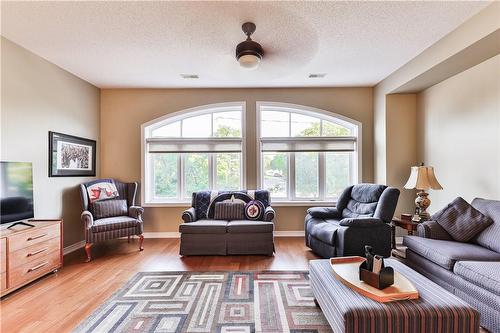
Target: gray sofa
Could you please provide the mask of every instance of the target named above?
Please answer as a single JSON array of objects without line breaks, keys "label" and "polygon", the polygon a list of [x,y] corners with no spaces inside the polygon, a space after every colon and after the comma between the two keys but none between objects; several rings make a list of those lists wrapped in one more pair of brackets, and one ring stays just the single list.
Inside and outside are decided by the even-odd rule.
[{"label": "gray sofa", "polygon": [[319,255],[325,258],[356,255],[364,256],[364,245],[371,245],[375,253],[386,257],[390,256],[391,248],[391,232],[390,225],[398,200],[400,193],[398,189],[376,184],[358,184],[345,189],[339,198],[335,207],[317,207],[309,209],[305,219],[305,237],[306,245]]},{"label": "gray sofa", "polygon": [[[184,222],[178,227],[181,234],[180,254],[184,256],[195,255],[265,255],[272,256],[274,252],[274,240],[273,236],[275,212],[271,206],[269,192],[265,190],[241,190],[237,191],[204,191],[194,192],[192,196],[192,207],[182,213],[182,218]],[[265,208],[262,220],[257,221],[251,220],[214,220],[215,206],[217,202],[222,202],[228,200],[236,200],[247,202],[254,200],[259,200]]]},{"label": "gray sofa", "polygon": [[481,325],[492,332],[500,332],[500,201],[475,198],[471,205],[485,215],[489,217],[495,222],[468,243],[456,242],[436,221],[427,221],[417,226],[417,236],[405,236],[403,242],[407,249],[405,263],[414,269],[461,298],[475,308],[481,313]]}]

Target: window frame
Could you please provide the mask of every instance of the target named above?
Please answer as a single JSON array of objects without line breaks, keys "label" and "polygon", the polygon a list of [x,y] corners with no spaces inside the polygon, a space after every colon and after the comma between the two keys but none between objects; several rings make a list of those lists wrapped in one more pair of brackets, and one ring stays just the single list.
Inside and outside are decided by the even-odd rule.
[{"label": "window frame", "polygon": [[[261,101],[256,101],[256,152],[258,155],[256,161],[257,179],[257,183],[260,188],[264,188],[263,165],[263,153],[261,150],[262,137],[261,136],[261,113],[263,107],[269,107],[284,108],[283,112],[295,113],[313,117],[342,125],[353,129],[353,136],[356,137],[356,142],[351,165],[352,183],[357,184],[362,178],[362,123],[358,121],[336,113],[308,106],[289,103]],[[336,204],[336,200],[325,196],[326,187],[325,152],[318,152],[318,178],[319,182],[318,186],[319,198],[317,199],[301,198],[296,196],[295,189],[295,156],[296,152],[287,153],[288,167],[288,198],[273,198],[273,203],[278,206],[301,206],[315,204],[332,205]]]},{"label": "window frame", "polygon": [[[159,201],[149,200],[146,187],[149,189],[154,185],[154,174],[147,149],[147,144],[146,140],[151,137],[152,131],[165,125],[171,123],[187,118],[208,114],[223,112],[216,109],[225,108],[236,107],[241,109],[241,158],[240,162],[241,182],[240,184],[241,188],[246,188],[247,181],[246,154],[246,102],[241,101],[237,102],[227,102],[203,105],[170,113],[142,124],[141,129],[141,205],[144,207],[189,207],[191,203],[191,198],[184,198],[181,187],[181,183],[185,177],[183,168],[180,162],[184,155],[180,154],[178,161],[178,181],[177,186],[180,197],[172,200],[167,200]],[[216,152],[208,153],[209,163],[209,184],[211,188],[216,183]],[[212,136],[213,134],[213,123],[212,125]],[[182,125],[181,127],[181,136],[182,134]]]}]

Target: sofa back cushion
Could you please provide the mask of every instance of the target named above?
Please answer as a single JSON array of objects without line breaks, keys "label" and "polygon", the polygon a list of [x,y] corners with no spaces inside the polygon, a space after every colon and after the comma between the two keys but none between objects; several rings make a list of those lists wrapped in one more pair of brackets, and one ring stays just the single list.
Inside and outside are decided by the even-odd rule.
[{"label": "sofa back cushion", "polygon": [[[359,184],[352,186],[350,193],[350,197],[345,208],[343,207],[342,213],[342,217],[346,218],[369,217],[373,217],[380,197],[384,191],[388,187],[384,185],[370,184]],[[345,193],[345,195],[349,195],[349,193]]]},{"label": "sofa back cushion", "polygon": [[240,202],[216,202],[215,207],[214,220],[243,220],[245,216],[244,213],[245,204]]},{"label": "sofa back cushion", "polygon": [[270,196],[268,190],[236,190],[234,191],[203,191],[193,192],[192,197],[192,205],[195,209],[197,220],[210,218],[214,218],[215,209],[215,205],[217,202],[228,201],[233,201],[246,203],[252,200],[260,200],[266,209],[270,204]]},{"label": "sofa back cushion", "polygon": [[128,211],[127,200],[123,199],[113,199],[115,200],[97,201],[92,204],[92,213],[95,220],[100,219],[108,217],[123,216],[128,216]]},{"label": "sofa back cushion", "polygon": [[492,219],[493,223],[483,231],[477,235],[473,241],[474,242],[480,245],[496,252],[500,253],[500,201],[496,200],[491,200],[479,198],[475,198],[472,202],[472,206],[485,215]]}]

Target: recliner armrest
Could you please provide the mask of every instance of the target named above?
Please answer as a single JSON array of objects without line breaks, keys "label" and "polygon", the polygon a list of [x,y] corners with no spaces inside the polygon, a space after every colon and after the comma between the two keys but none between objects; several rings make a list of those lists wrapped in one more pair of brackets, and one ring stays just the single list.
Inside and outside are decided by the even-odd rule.
[{"label": "recliner armrest", "polygon": [[185,210],[182,214],[182,219],[185,223],[194,222],[197,220],[196,216],[196,212],[194,207],[190,207],[189,209]]},{"label": "recliner armrest", "polygon": [[84,211],[83,211],[81,215],[81,219],[84,224],[86,229],[90,229],[90,227],[92,227],[94,219],[93,220],[93,216],[90,211],[86,210]]},{"label": "recliner armrest", "polygon": [[342,226],[358,228],[366,228],[377,227],[384,224],[384,223],[381,219],[375,218],[345,218],[341,220],[340,220],[339,224]]},{"label": "recliner armrest", "polygon": [[417,236],[421,237],[426,238],[441,240],[453,240],[453,238],[447,233],[443,227],[433,220],[429,220],[419,224],[417,227]]},{"label": "recliner armrest", "polygon": [[312,207],[307,210],[308,214],[315,218],[321,218],[325,219],[330,218],[337,218],[335,219],[341,218],[341,214],[340,213],[336,207]]},{"label": "recliner armrest", "polygon": [[271,222],[274,220],[276,213],[275,215],[275,210],[270,206],[269,206],[265,208],[263,220],[266,222]]},{"label": "recliner armrest", "polygon": [[128,210],[129,214],[129,216],[140,220],[142,219],[142,215],[144,211],[144,208],[139,206],[130,206]]}]

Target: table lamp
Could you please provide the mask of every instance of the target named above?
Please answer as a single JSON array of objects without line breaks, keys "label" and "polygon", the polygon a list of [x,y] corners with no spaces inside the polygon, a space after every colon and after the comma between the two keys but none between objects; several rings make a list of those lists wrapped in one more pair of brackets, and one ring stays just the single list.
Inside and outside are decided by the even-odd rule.
[{"label": "table lamp", "polygon": [[427,211],[427,209],[430,205],[431,201],[428,197],[426,190],[430,189],[439,190],[443,188],[438,181],[435,176],[433,167],[427,166],[424,166],[423,162],[420,166],[415,166],[411,167],[411,173],[407,182],[404,186],[404,188],[409,189],[418,189],[417,197],[415,200],[415,202],[420,220],[430,220],[430,215]]}]

